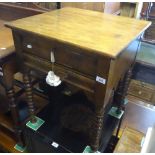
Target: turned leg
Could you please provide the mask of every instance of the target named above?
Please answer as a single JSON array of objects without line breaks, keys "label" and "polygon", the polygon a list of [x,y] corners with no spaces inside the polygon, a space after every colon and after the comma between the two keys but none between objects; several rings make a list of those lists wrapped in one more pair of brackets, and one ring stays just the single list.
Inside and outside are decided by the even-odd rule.
[{"label": "turned leg", "polygon": [[93,121],[93,125],[90,136],[91,138],[91,144],[90,144],[92,149],[94,152],[98,150],[101,136],[103,124],[103,113],[101,112],[96,112],[96,116]]},{"label": "turned leg", "polygon": [[125,98],[122,93],[123,91],[124,84],[122,79],[121,81],[120,79],[117,90],[115,93],[114,98],[114,102],[117,106],[117,110],[116,113],[119,114],[121,113],[122,108],[124,101]]},{"label": "turned leg", "polygon": [[123,108],[123,105],[125,98],[126,97],[129,85],[132,74],[132,69],[129,69],[127,73],[125,75],[122,81],[121,79],[118,85],[118,87],[115,93],[114,100],[115,104],[116,103],[118,107],[117,113],[120,113],[122,108]]},{"label": "turned leg", "polygon": [[124,97],[127,95],[128,88],[131,80],[132,72],[132,70],[131,67],[125,75],[124,79],[124,83],[123,92],[122,93]]},{"label": "turned leg", "polygon": [[15,132],[18,145],[23,146],[24,146],[24,141],[22,132],[21,127],[20,121],[19,118],[19,111],[17,107],[17,103],[15,101],[14,92],[13,88],[9,89],[6,89],[7,95],[9,100],[9,104],[12,116],[12,118],[14,125]]},{"label": "turned leg", "polygon": [[116,133],[116,137],[119,138],[119,134],[122,123],[122,122],[124,115],[124,113],[120,120],[118,126]]},{"label": "turned leg", "polygon": [[30,119],[31,123],[36,123],[35,112],[35,105],[33,101],[33,95],[31,81],[30,76],[28,74],[24,74],[23,77],[25,88],[27,99],[28,106],[30,115]]},{"label": "turned leg", "polygon": [[20,146],[24,146],[23,132],[22,134],[22,132],[20,119],[18,106],[16,101],[15,100],[15,95],[13,87],[14,74],[16,73],[18,69],[17,68],[14,57],[12,57],[11,60],[6,61],[2,66],[3,76],[2,82],[5,88],[9,101],[9,105],[11,113],[11,115],[13,123],[15,134],[17,142]]}]

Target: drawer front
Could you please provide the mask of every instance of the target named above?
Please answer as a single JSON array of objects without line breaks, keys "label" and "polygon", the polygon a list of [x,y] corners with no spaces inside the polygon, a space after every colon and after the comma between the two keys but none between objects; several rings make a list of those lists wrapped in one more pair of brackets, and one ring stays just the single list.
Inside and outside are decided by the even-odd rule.
[{"label": "drawer front", "polygon": [[39,37],[34,37],[24,36],[23,39],[23,47],[24,51],[30,53],[39,57],[48,60],[46,61],[51,61],[51,52],[55,53],[54,54],[55,59],[55,63],[58,64],[62,65],[74,70],[82,73],[88,75],[95,77],[96,73],[97,57],[95,54],[88,54],[82,50],[78,49],[78,48],[65,45],[54,41],[50,41],[46,39],[43,39]]},{"label": "drawer front", "polygon": [[56,46],[53,40],[53,42],[48,41],[50,40],[39,38],[41,37],[33,37],[28,35],[27,37],[27,35],[23,37],[23,40],[22,44],[24,52],[27,52],[34,55],[46,60],[50,61],[51,50],[52,52],[53,50],[53,48],[54,50]]},{"label": "drawer front", "polygon": [[152,91],[151,91],[148,89],[141,86],[134,85],[130,85],[128,93],[131,95],[135,96],[147,101],[150,101],[152,96]]},{"label": "drawer front", "polygon": [[[61,80],[66,82],[77,87],[86,91],[92,94],[94,94],[94,92],[95,80],[88,78],[80,74],[77,74],[77,73],[70,70],[65,67],[63,67],[59,65],[55,65],[54,70],[55,73],[59,76]],[[36,70],[42,73],[44,73],[44,75],[47,75],[47,72],[52,69],[52,67],[51,63],[50,63],[38,58],[39,57],[35,57],[28,54],[24,54],[25,64],[26,65],[34,70]],[[35,67],[38,66],[37,68]]]},{"label": "drawer front", "polygon": [[57,46],[54,53],[55,57],[56,63],[63,65],[72,69],[91,76],[95,77],[96,73],[97,63],[97,56],[95,55],[89,55],[84,53],[77,48],[73,47],[67,46],[61,44]]}]

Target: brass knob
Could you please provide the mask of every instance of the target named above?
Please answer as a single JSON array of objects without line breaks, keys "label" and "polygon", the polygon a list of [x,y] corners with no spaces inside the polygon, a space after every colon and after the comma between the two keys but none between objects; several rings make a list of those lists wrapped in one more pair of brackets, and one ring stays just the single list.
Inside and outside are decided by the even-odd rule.
[{"label": "brass knob", "polygon": [[140,91],[137,93],[140,95],[143,93]]}]

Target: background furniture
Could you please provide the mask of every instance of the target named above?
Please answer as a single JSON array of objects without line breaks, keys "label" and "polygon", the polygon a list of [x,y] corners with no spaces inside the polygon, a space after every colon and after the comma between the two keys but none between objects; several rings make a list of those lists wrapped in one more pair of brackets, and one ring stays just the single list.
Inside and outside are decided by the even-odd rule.
[{"label": "background furniture", "polygon": [[120,3],[118,2],[114,2],[108,3],[110,2],[106,3],[108,2],[96,2],[98,3],[92,2],[67,2],[67,3],[65,2],[61,2],[61,8],[66,7],[72,7],[84,9],[98,11],[106,13],[114,14],[116,14],[114,13],[119,14],[120,8]]},{"label": "background furniture", "polygon": [[153,44],[155,43],[155,32],[154,34],[155,26],[155,3],[153,2],[147,2],[149,3],[144,3],[144,6],[141,13],[141,17],[144,19],[152,22],[151,26],[146,30],[143,36],[142,41],[147,42]]},{"label": "background furniture", "polygon": [[[15,81],[14,79],[14,75],[18,72],[18,68],[16,62],[16,55],[13,40],[11,30],[5,27],[4,26],[4,22],[17,19],[22,18],[29,16],[34,15],[45,12],[45,11],[37,9],[33,9],[19,6],[14,3],[0,3],[0,39],[1,37],[0,46],[0,83],[2,84],[5,89],[8,96],[9,100],[7,98],[5,93],[2,94],[2,90],[1,93],[1,99],[0,97],[1,105],[0,124],[1,130],[2,130],[6,133],[7,133],[12,136],[11,137],[15,138],[19,145],[23,146],[24,142],[22,136],[22,132],[21,123],[25,118],[27,116],[24,116],[25,111],[20,108],[18,108],[22,106],[20,106],[16,104],[20,101],[18,100],[17,100],[22,93],[23,91],[22,89],[19,91],[14,92],[14,83],[19,86],[19,81]],[[22,84],[21,82],[20,88],[23,88]],[[10,113],[11,110],[11,115]]]},{"label": "background furniture", "polygon": [[123,130],[123,132],[117,145],[116,146],[116,147],[114,151],[114,153],[123,153],[121,152],[130,153],[140,153],[141,151],[141,143],[142,139],[144,136],[144,134],[143,133],[131,128],[127,127]]},{"label": "background furniture", "polygon": [[[4,87],[8,95],[8,97],[10,101],[10,108],[12,112],[13,116],[17,116],[16,105],[14,100],[13,91],[13,79],[14,75],[17,71],[18,70],[16,65],[15,62],[15,50],[13,45],[13,41],[11,31],[3,26],[3,28],[1,25],[1,30],[0,34],[1,40],[3,40],[4,41],[0,43],[0,63],[1,71],[0,82]],[[7,112],[9,108],[8,106],[9,101],[7,102],[6,98],[5,100],[1,100],[1,105],[5,105],[4,104],[8,107],[5,109],[1,109],[1,113],[3,113]],[[17,117],[13,117],[13,120],[16,125],[17,125]],[[1,121],[1,125],[3,128],[6,124],[5,123],[3,127],[3,121],[2,123]],[[6,40],[3,39],[5,38]]]},{"label": "background furniture", "polygon": [[[39,12],[40,10],[44,12],[47,11],[65,7],[73,7],[78,8],[91,10],[103,12],[113,14],[119,14],[120,12],[120,3],[118,2],[107,2],[109,3],[103,2],[57,2],[59,3],[51,2],[35,2],[31,3],[27,2],[20,2],[12,3],[6,2],[8,3],[1,3],[6,11],[6,9],[7,5],[12,11],[14,8],[14,17],[19,16],[21,11],[23,15],[22,9],[23,10],[24,9],[25,10],[27,14],[36,14],[37,10]],[[3,15],[2,11],[0,16],[3,17],[8,16],[10,14],[8,8],[8,15],[4,14]],[[0,9],[3,10],[3,8]],[[18,8],[17,10],[15,9]]]},{"label": "background furniture", "polygon": [[122,2],[120,5],[120,11],[121,9],[120,14],[121,16],[125,16],[133,18],[135,18],[139,19],[140,17],[140,13],[142,9],[143,5],[143,2]]},{"label": "background furniture", "polygon": [[155,99],[155,64],[154,60],[155,56],[155,52],[154,49],[155,45],[150,44],[145,42],[142,42],[140,45],[138,54],[137,55],[136,62],[133,71],[133,77],[132,75],[133,80],[131,82],[129,89],[129,94],[136,97],[139,100],[145,101],[153,105],[154,105]]},{"label": "background furniture", "polygon": [[129,95],[135,97],[135,99],[145,102],[146,102],[149,104],[154,105],[155,99],[154,92],[155,94],[155,81],[154,83],[155,77],[155,65],[154,61],[155,55],[154,47],[155,49],[154,40],[155,37],[154,32],[154,11],[155,13],[154,5],[155,3],[151,2],[145,2],[143,5],[143,7],[141,13],[141,18],[147,20],[152,21],[152,23],[150,27],[145,31],[143,36],[141,38],[142,43],[140,44],[139,51],[137,56],[136,61],[134,68],[132,80],[129,89]]}]

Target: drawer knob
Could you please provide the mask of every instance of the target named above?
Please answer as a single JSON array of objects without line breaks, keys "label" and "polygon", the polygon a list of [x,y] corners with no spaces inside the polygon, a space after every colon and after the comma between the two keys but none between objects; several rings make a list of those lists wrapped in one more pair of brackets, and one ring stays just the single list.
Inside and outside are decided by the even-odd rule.
[{"label": "drawer knob", "polygon": [[32,45],[28,44],[27,47],[27,48],[32,49]]},{"label": "drawer knob", "polygon": [[140,91],[137,93],[140,95],[143,93]]}]

